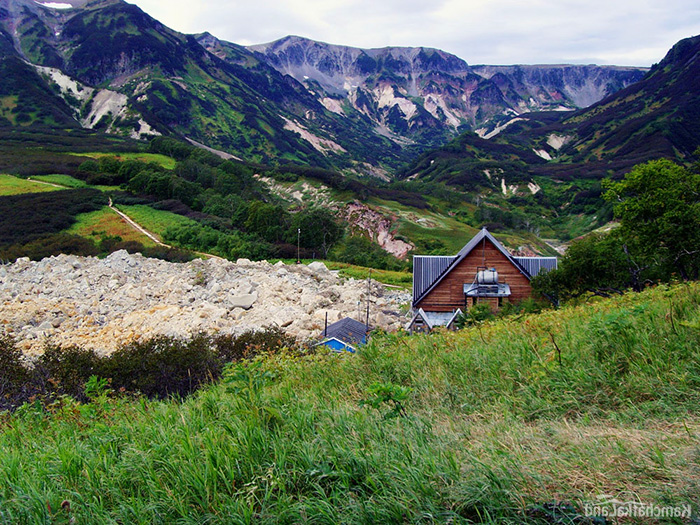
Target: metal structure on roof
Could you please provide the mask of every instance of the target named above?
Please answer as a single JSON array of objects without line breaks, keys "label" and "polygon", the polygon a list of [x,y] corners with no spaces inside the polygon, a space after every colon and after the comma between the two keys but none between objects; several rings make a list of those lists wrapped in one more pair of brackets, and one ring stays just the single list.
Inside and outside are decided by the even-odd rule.
[{"label": "metal structure on roof", "polygon": [[461,309],[457,309],[453,312],[427,312],[420,308],[415,314],[411,321],[406,326],[411,334],[416,329],[417,321],[421,321],[425,324],[429,331],[439,326],[451,328],[456,319],[463,313]]}]

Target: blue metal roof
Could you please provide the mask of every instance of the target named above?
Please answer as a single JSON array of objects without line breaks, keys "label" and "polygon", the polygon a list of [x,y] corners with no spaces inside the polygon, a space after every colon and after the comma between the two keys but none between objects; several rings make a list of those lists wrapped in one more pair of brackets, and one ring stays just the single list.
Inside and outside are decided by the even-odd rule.
[{"label": "blue metal roof", "polygon": [[371,328],[360,322],[350,318],[345,318],[328,326],[323,337],[326,339],[334,338],[341,341],[352,345],[365,343],[367,335]]}]

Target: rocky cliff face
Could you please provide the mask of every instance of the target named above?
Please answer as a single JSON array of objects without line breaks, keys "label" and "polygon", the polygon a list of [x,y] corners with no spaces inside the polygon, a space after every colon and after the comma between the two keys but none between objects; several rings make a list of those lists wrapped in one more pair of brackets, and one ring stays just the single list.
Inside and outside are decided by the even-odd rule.
[{"label": "rocky cliff face", "polygon": [[[61,255],[37,262],[21,259],[12,265],[0,266],[0,329],[15,336],[27,353],[41,352],[46,341],[60,345],[76,345],[108,353],[124,343],[161,334],[179,337],[185,337],[199,332],[240,334],[246,330],[277,326],[302,339],[320,336],[327,312],[330,323],[347,316],[357,317],[358,303],[365,305],[367,300],[367,281],[342,280],[320,263],[313,263],[309,266],[239,260],[236,264],[221,260],[195,261],[185,264],[169,263],[119,251],[102,260]],[[400,305],[411,300],[407,292],[390,291],[373,281],[370,291],[370,324],[380,328],[397,329],[404,321],[399,312]]]},{"label": "rocky cliff face", "polygon": [[467,129],[491,130],[505,118],[531,111],[558,110],[572,110],[588,106],[642,78],[645,72],[642,68],[583,66],[469,66],[464,60],[440,50],[425,48],[402,48],[362,49],[326,44],[298,37],[287,37],[276,42],[248,47],[280,72],[303,83],[330,110],[341,114],[356,110],[373,120],[379,128],[403,137],[438,138],[441,134]]}]

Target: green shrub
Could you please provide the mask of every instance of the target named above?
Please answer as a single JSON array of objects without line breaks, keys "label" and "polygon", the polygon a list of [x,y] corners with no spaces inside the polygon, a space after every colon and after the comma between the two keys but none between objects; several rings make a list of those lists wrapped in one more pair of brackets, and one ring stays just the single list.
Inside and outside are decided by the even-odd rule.
[{"label": "green shrub", "polygon": [[22,362],[22,353],[17,347],[13,338],[6,334],[0,334],[0,410],[15,408],[26,400],[24,395],[23,386],[27,383],[28,373]]},{"label": "green shrub", "polygon": [[297,342],[295,338],[286,334],[279,328],[268,328],[262,331],[249,330],[239,336],[235,336],[230,334],[216,336],[213,341],[219,356],[225,362],[230,362],[245,359],[249,359],[257,355],[273,353],[283,348],[294,349],[298,346]]},{"label": "green shrub", "polygon": [[100,356],[94,351],[73,346],[65,348],[49,344],[30,369],[23,364],[21,352],[11,337],[4,335],[0,337],[0,409],[15,409],[35,396],[51,399],[66,395],[82,402],[88,401],[92,387],[90,382],[108,381],[113,390],[122,393],[140,394],[150,398],[184,397],[220,377],[227,363],[251,359],[258,355],[276,353],[283,349],[299,350],[297,341],[277,327],[259,331],[249,331],[239,336],[223,335],[212,337],[201,334],[187,339],[163,336],[124,345],[108,356]]},{"label": "green shrub", "polygon": [[111,378],[113,388],[142,394],[148,397],[164,398],[174,395],[183,397],[196,390],[203,384],[219,377],[222,369],[222,363],[206,336],[198,335],[187,341],[173,337],[161,336],[141,342],[134,342],[122,347],[102,361],[97,373],[100,377]]},{"label": "green shrub", "polygon": [[92,350],[88,350],[73,346],[65,348],[49,344],[37,361],[33,370],[33,375],[47,394],[68,395],[82,401],[88,400],[85,396],[85,383],[91,375],[100,375],[100,357]]}]

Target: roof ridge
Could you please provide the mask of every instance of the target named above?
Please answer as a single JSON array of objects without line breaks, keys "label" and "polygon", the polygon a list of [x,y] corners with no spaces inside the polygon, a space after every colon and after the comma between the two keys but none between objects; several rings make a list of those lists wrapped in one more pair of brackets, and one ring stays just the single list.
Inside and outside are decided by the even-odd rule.
[{"label": "roof ridge", "polygon": [[520,264],[514,258],[496,238],[484,227],[462,248],[450,263],[438,276],[432,284],[423,291],[419,297],[413,297],[413,303],[414,305],[428,295],[441,281],[457,265],[481,242],[486,238],[530,281],[532,278],[531,274]]}]

